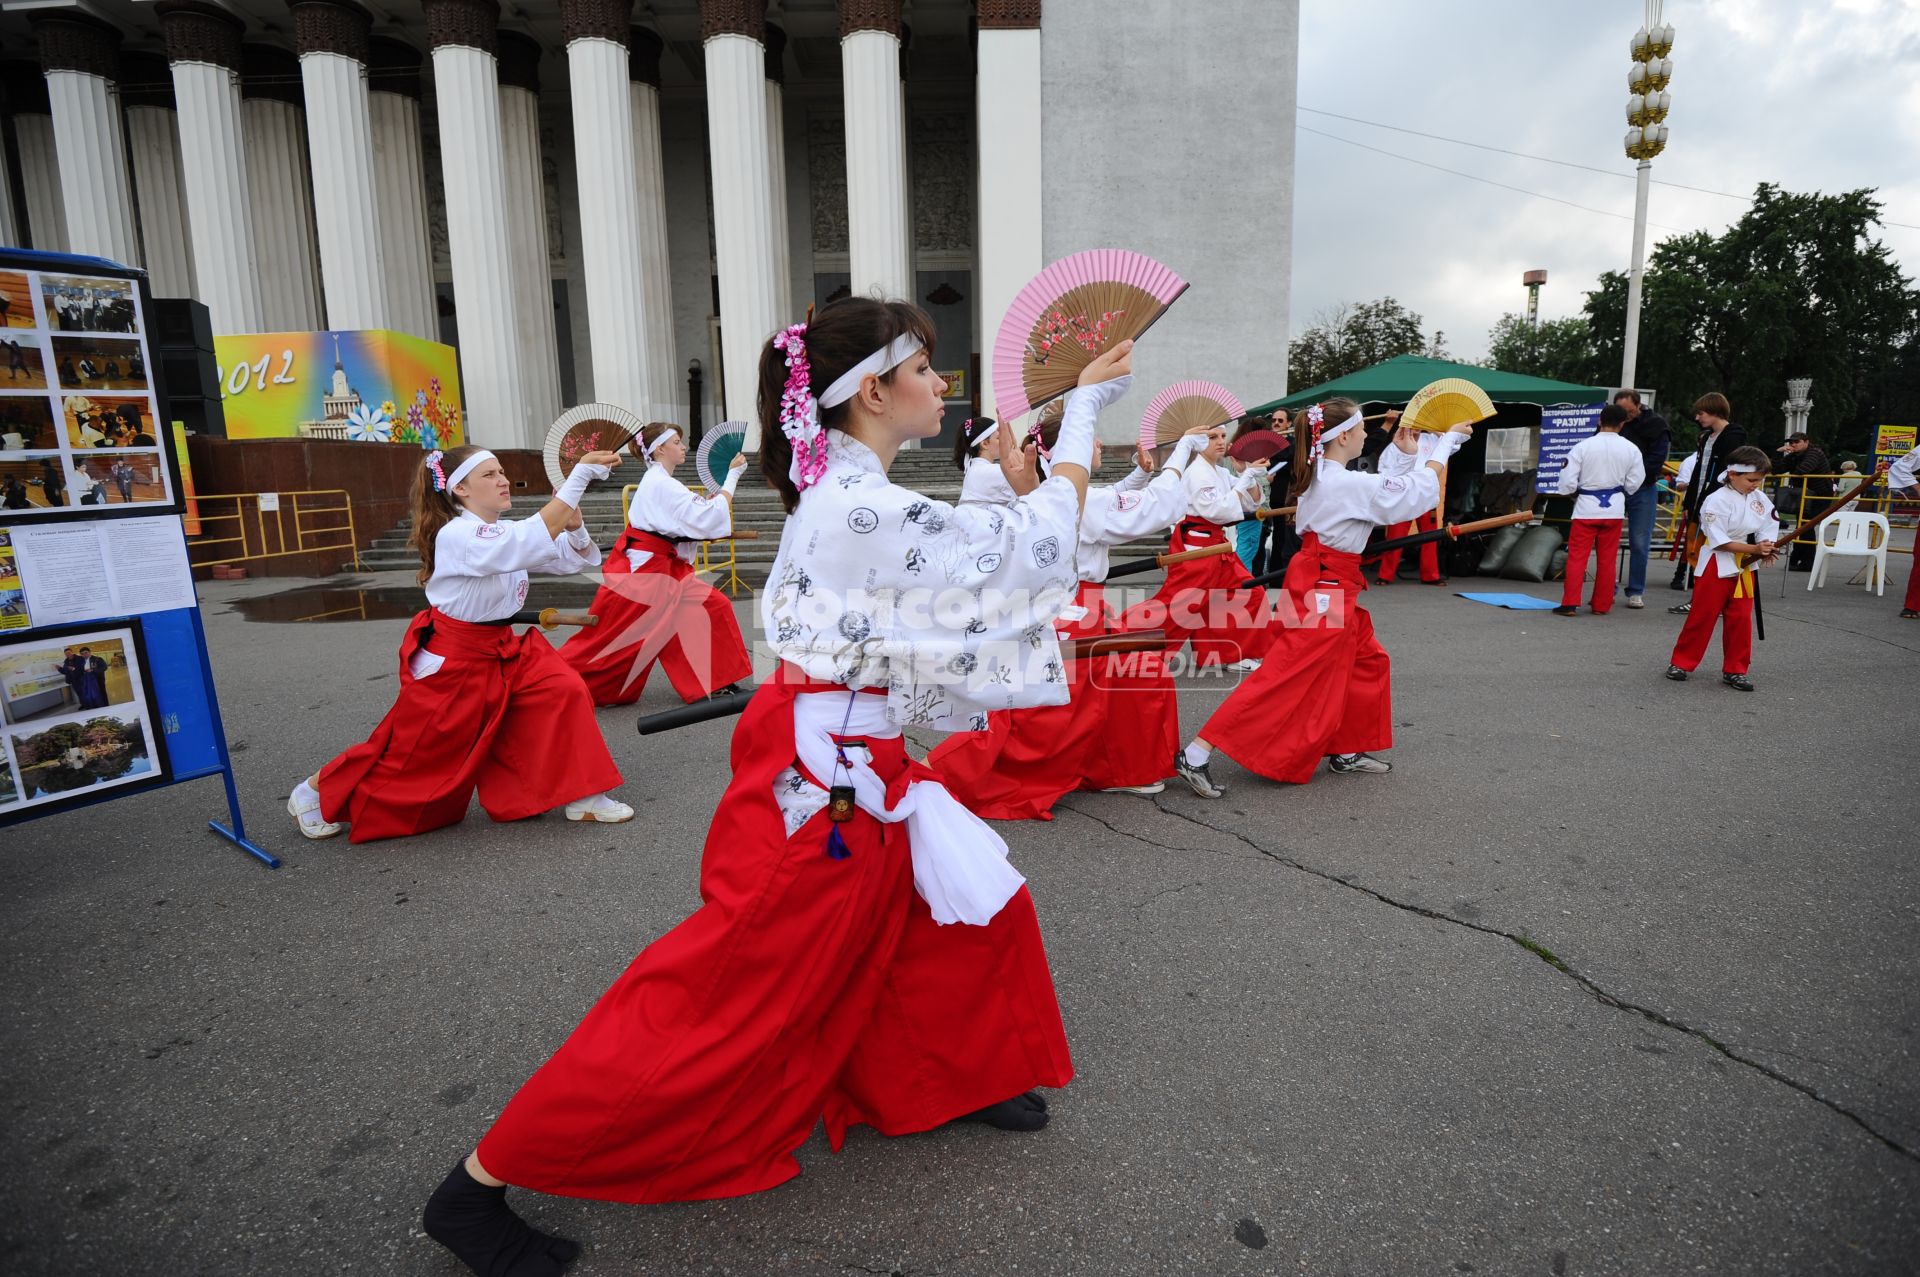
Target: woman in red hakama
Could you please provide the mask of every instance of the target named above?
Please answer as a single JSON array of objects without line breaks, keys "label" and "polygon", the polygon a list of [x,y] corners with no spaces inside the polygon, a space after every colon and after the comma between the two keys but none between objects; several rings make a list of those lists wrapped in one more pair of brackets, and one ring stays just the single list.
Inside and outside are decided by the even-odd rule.
[{"label": "woman in red hakama", "polygon": [[[943,505],[891,484],[885,470],[901,440],[936,434],[945,384],[932,366],[932,322],[912,305],[849,297],[775,338],[761,357],[762,467],[791,511],[762,608],[769,642],[784,663],[757,693],[732,737],[733,775],[705,841],[699,911],[641,953],[428,1201],[424,1227],[478,1273],[557,1274],[579,1247],[529,1228],[503,1201],[506,1183],[558,1194],[634,1203],[718,1198],[771,1188],[798,1173],[794,1152],[823,1118],[835,1149],[855,1123],[899,1136],[967,1117],[1017,1131],[1044,1126],[1047,1106],[1031,1088],[1064,1085],[1073,1072],[1031,899],[996,834],[965,811],[903,747],[900,723],[983,725],[988,710],[1061,698],[1057,651],[1037,682],[963,678],[930,685],[916,657],[938,647],[954,674],[988,673],[1008,650],[1027,650],[1032,617],[914,607],[902,596],[937,579],[964,601],[987,591],[1037,590],[1041,601],[1066,595],[1057,548],[1074,534],[1089,458],[1074,463],[1006,509]],[[1125,372],[1126,345],[1082,376]],[[909,606],[872,611],[873,591]]]},{"label": "woman in red hakama", "polygon": [[415,834],[461,821],[477,788],[482,807],[497,821],[520,820],[564,804],[568,820],[618,823],[632,818],[632,809],[606,795],[622,780],[596,724],[586,688],[540,633],[514,631],[510,622],[525,600],[529,570],[569,575],[598,560],[598,552],[582,527],[577,505],[587,483],[619,463],[615,453],[591,453],[537,517],[513,523],[498,518],[511,506],[511,485],[493,453],[471,446],[430,454],[414,484],[414,537],[430,607],[414,618],[401,644],[399,698],[367,740],[352,747],[295,788],[288,805],[304,837],[330,838],[348,826],[352,843]]},{"label": "woman in red hakama", "polygon": [[751,663],[731,601],[694,573],[691,550],[694,542],[724,538],[731,530],[731,504],[745,457],[736,457],[721,491],[703,499],[671,476],[688,452],[677,426],[653,422],[639,436],[647,464],[630,506],[626,525],[603,567],[603,582],[590,608],[599,625],[578,631],[561,648],[561,657],[583,677],[596,705],[629,704],[639,699],[654,664],[663,666],[676,693],[688,703],[710,695],[739,693],[737,683],[752,676]]},{"label": "woman in red hakama", "polygon": [[1351,472],[1344,467],[1365,447],[1360,408],[1349,399],[1333,399],[1304,411],[1295,423],[1295,439],[1305,441],[1311,455],[1295,474],[1296,525],[1303,540],[1284,577],[1285,619],[1265,662],[1233,691],[1175,761],[1178,772],[1201,797],[1218,798],[1225,792],[1208,770],[1211,753],[1216,747],[1253,772],[1286,783],[1307,783],[1324,757],[1336,773],[1385,773],[1391,765],[1371,754],[1392,744],[1390,663],[1357,596],[1366,586],[1361,555],[1373,527],[1412,519],[1435,504],[1443,461],[1471,432],[1470,426],[1420,442],[1412,430],[1399,430],[1376,475]]},{"label": "woman in red hakama", "polygon": [[[1222,555],[1170,564],[1160,590],[1146,603],[1130,612],[1130,628],[1165,630],[1170,656],[1190,641],[1196,667],[1219,665],[1246,670],[1256,668],[1274,641],[1270,604],[1261,588],[1240,588],[1251,572],[1232,552]],[[1220,545],[1235,536],[1227,527],[1258,507],[1263,466],[1253,466],[1236,478],[1219,465],[1228,443],[1225,428],[1215,428],[1202,455],[1186,468],[1185,481],[1190,507],[1188,515],[1173,527],[1168,554]]]}]

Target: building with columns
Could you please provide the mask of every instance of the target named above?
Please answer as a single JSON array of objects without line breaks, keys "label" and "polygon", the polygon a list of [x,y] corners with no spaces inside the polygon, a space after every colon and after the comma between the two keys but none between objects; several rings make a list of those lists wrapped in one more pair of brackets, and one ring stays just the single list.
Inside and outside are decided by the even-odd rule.
[{"label": "building with columns", "polygon": [[846,291],[910,297],[932,313],[941,336],[935,364],[957,375],[946,427],[991,404],[991,338],[1011,298],[1048,261],[1091,246],[1128,247],[1162,259],[1192,284],[1135,360],[1145,392],[1185,376],[1218,380],[1252,403],[1285,391],[1299,0],[518,0],[0,0],[0,241],[109,257],[147,267],[157,296],[193,296],[208,306],[216,332],[388,328],[456,345],[472,438],[497,447],[536,447],[562,407],[598,398],[662,420],[751,418],[759,348],[774,330]]}]

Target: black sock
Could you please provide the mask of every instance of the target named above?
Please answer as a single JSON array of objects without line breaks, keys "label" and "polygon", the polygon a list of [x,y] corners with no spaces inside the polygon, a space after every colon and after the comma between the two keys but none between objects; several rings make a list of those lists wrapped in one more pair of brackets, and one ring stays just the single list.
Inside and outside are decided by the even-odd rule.
[{"label": "black sock", "polygon": [[1003,1130],[1016,1131],[1036,1131],[1044,1127],[1049,1119],[1046,1101],[1034,1090],[984,1108],[966,1116],[963,1120],[984,1123]]},{"label": "black sock", "polygon": [[479,1277],[556,1277],[581,1253],[577,1243],[532,1229],[504,1203],[505,1187],[488,1187],[472,1177],[461,1160],[431,1196],[424,1212],[423,1230],[451,1251]]}]

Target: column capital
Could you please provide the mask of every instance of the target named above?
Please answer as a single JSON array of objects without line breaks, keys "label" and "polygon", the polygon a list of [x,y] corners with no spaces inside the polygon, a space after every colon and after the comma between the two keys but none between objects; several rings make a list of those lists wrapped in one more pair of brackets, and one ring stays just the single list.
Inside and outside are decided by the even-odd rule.
[{"label": "column capital", "polygon": [[369,47],[372,18],[367,10],[349,0],[288,0],[293,21],[296,49],[299,54],[318,53],[333,53],[367,65],[370,56]]},{"label": "column capital", "polygon": [[469,47],[491,54],[495,54],[499,11],[497,0],[423,0],[423,6],[428,22],[431,47],[435,49],[452,46]]},{"label": "column capital", "polygon": [[498,32],[496,53],[498,83],[503,87],[521,88],[537,95],[539,91],[539,66],[543,52],[538,42],[531,36],[517,31],[506,30]]},{"label": "column capital", "polygon": [[766,47],[766,78],[776,84],[784,84],[784,54],[788,38],[784,30],[778,25],[769,22],[764,25],[763,43]]},{"label": "column capital", "polygon": [[700,0],[701,22],[701,38],[703,42],[721,35],[743,35],[755,40],[763,40],[766,14],[766,0]]},{"label": "column capital", "polygon": [[578,39],[602,39],[625,47],[632,20],[633,0],[559,0],[564,40],[569,44]]},{"label": "column capital", "polygon": [[837,0],[840,37],[844,38],[858,31],[878,31],[898,36],[900,32],[902,7],[901,0]]},{"label": "column capital", "polygon": [[165,0],[158,7],[169,62],[200,62],[224,67],[238,73],[242,64],[241,45],[244,25],[237,17],[220,8],[190,0]]},{"label": "column capital", "polygon": [[1042,0],[977,0],[977,22],[979,29],[1038,29],[1041,25]]},{"label": "column capital", "polygon": [[661,87],[661,57],[665,47],[663,38],[649,27],[631,26],[628,40],[630,81],[649,85],[657,89]]},{"label": "column capital", "polygon": [[304,109],[301,67],[295,54],[277,46],[251,42],[241,45],[241,93],[243,99],[280,101]]},{"label": "column capital", "polygon": [[419,101],[423,95],[421,70],[423,57],[419,50],[404,41],[387,37],[373,37],[369,42],[368,73],[370,91],[395,93]]},{"label": "column capital", "polygon": [[111,81],[117,80],[121,35],[116,28],[75,10],[33,15],[32,24],[39,47],[40,64],[43,72],[72,71],[95,75]]},{"label": "column capital", "polygon": [[163,55],[142,51],[123,51],[119,58],[119,85],[121,99],[124,107],[157,107],[171,110],[177,108],[168,61]]}]

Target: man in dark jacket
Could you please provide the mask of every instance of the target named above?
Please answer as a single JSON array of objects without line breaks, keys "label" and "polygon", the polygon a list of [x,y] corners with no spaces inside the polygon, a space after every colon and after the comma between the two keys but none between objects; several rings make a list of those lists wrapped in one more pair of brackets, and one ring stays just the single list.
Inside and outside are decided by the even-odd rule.
[{"label": "man in dark jacket", "polygon": [[[1685,510],[1689,533],[1697,529],[1700,506],[1706,497],[1723,485],[1720,478],[1730,452],[1748,443],[1744,429],[1730,422],[1731,410],[1728,399],[1720,392],[1711,392],[1698,398],[1694,406],[1694,416],[1702,434],[1695,450],[1696,466],[1685,495]],[[1692,562],[1683,552],[1673,583],[1675,589],[1690,588],[1692,581]],[[1673,613],[1684,614],[1690,611],[1690,601],[1669,609]]]},{"label": "man in dark jacket", "polygon": [[[1834,494],[1832,467],[1823,449],[1813,443],[1804,432],[1790,434],[1779,450],[1782,459],[1777,468],[1784,478],[1775,500],[1781,519],[1788,524],[1798,524],[1804,510],[1810,510]],[[1809,540],[1793,544],[1787,565],[1790,571],[1811,571],[1816,546]]]},{"label": "man in dark jacket", "polygon": [[1629,561],[1625,593],[1625,606],[1631,609],[1644,608],[1644,597],[1653,528],[1657,511],[1657,484],[1670,450],[1670,425],[1664,417],[1643,407],[1640,397],[1634,389],[1621,389],[1612,401],[1628,413],[1628,420],[1619,433],[1640,450],[1646,477],[1642,487],[1625,498]]}]

